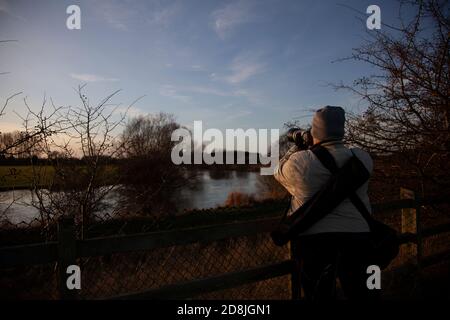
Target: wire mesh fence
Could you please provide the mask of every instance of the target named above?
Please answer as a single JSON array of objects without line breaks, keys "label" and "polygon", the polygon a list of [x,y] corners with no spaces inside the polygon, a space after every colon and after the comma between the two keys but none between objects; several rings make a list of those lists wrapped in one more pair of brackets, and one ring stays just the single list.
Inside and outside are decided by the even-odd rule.
[{"label": "wire mesh fence", "polygon": [[57,283],[57,263],[48,263],[48,264],[1,269],[0,280],[0,299],[5,300],[16,299],[20,300],[33,299],[40,299],[51,300],[58,299],[59,295]]},{"label": "wire mesh fence", "polygon": [[[222,240],[204,244],[198,243],[146,251],[122,253],[99,257],[82,259],[81,266],[84,277],[83,298],[112,297],[134,292],[139,292],[197,279],[206,278],[232,272],[240,271],[289,259],[289,253],[288,249],[274,246],[268,234],[259,234],[251,237],[242,237]],[[247,293],[234,290],[229,292],[231,299],[244,298],[251,299],[256,292],[267,297],[275,297],[283,291],[285,297],[289,292],[289,287],[287,282],[276,284],[272,281],[265,286],[260,284],[245,287]]]},{"label": "wire mesh fence", "polygon": [[[77,264],[81,267],[82,277],[82,288],[78,295],[82,299],[111,298],[132,293],[142,292],[184,282],[205,278],[288,260],[290,257],[289,248],[275,246],[266,232],[250,236],[243,236],[204,243],[199,242],[154,249],[120,253],[77,259]],[[57,263],[50,263],[42,265],[17,267],[0,270],[0,297],[11,299],[59,299]],[[212,221],[218,222],[217,217],[206,218],[211,212],[206,210],[192,215],[181,224],[182,217],[145,217],[137,216],[124,219],[112,218],[92,219],[87,234],[91,237],[123,235],[160,230],[172,230],[188,226],[198,226],[199,220],[206,226]],[[205,299],[291,299],[291,275],[285,275],[266,280],[208,293],[201,294],[195,297]],[[2,244],[16,244],[55,240],[57,232],[56,224],[43,228],[35,223],[31,225],[12,224],[0,231]],[[390,225],[399,231],[415,233],[418,223],[415,211],[407,212],[402,209],[375,214],[377,218]],[[426,257],[450,249],[450,232],[424,238],[422,245],[422,255]],[[420,224],[425,228],[447,222],[437,211],[448,212],[448,205],[424,205],[420,209]],[[385,276],[384,285],[387,290],[396,290],[400,286],[399,279],[414,286],[418,283],[418,275],[416,269],[405,269],[401,276]],[[390,266],[390,271],[417,259],[418,244],[410,243],[402,245],[400,253]],[[227,221],[234,221],[233,210],[226,210],[220,214],[228,214]],[[251,220],[251,212],[263,210],[258,208],[245,213],[246,218]],[[77,228],[77,238],[81,237],[81,229]],[[273,207],[265,210],[274,211]]]},{"label": "wire mesh fence", "polygon": [[[195,243],[151,250],[119,253],[102,256],[77,259],[77,264],[81,267],[82,277],[82,288],[79,292],[79,298],[84,299],[112,298],[131,293],[141,292],[187,281],[215,276],[284,261],[289,259],[289,251],[287,247],[275,247],[267,233],[250,236],[226,239],[208,243]],[[48,299],[58,299],[56,262],[55,263],[41,266],[14,268],[3,271],[0,277],[2,292],[2,298],[14,298],[25,299],[29,298]],[[285,276],[214,293],[201,295],[202,298],[243,299],[290,299],[290,276]]]}]

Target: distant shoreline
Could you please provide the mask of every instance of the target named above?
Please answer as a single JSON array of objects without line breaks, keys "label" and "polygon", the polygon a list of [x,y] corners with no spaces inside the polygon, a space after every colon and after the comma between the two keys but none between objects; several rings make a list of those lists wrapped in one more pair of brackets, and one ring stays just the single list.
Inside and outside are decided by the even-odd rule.
[{"label": "distant shoreline", "polygon": [[[4,192],[16,190],[33,190],[35,186],[32,183],[33,174],[32,165],[22,164],[17,165],[0,165],[0,192]],[[263,165],[257,164],[235,164],[231,165],[227,164],[209,165],[204,164],[198,165],[181,165],[190,170],[206,170],[214,172],[258,172]],[[48,166],[50,170],[43,172],[45,173],[38,172],[37,174],[43,174],[46,176],[41,178],[45,181],[36,186],[39,190],[51,184],[51,176],[54,169],[52,166]],[[14,169],[18,170],[14,174],[10,173],[10,169]],[[41,169],[45,166],[37,165],[36,168]]]}]

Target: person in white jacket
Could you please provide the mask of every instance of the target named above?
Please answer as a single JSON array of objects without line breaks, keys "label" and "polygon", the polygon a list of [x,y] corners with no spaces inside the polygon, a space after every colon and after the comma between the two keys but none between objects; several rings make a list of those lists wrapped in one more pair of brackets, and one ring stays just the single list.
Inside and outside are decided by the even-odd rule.
[{"label": "person in white jacket", "polygon": [[[366,253],[368,246],[369,226],[363,217],[349,199],[346,199],[331,212],[299,235],[298,239],[293,244],[301,264],[301,281],[307,299],[318,301],[335,299],[335,281],[338,276],[346,298],[357,299],[374,298],[378,296],[373,290],[369,290],[366,285],[367,275],[366,270],[369,264],[369,258]],[[287,215],[291,214],[313,196],[327,181],[331,175],[328,169],[324,167],[311,150],[301,150],[295,145],[285,155],[280,161],[275,171],[275,178],[291,195],[291,203]],[[334,158],[338,167],[342,167],[347,160],[352,156],[352,151],[362,162],[371,174],[373,169],[373,161],[368,153],[358,148],[348,149],[343,142],[345,119],[345,112],[341,107],[327,106],[318,110],[313,117],[311,132],[314,144],[320,144],[326,148]],[[368,194],[368,181],[357,190],[357,194],[370,212],[371,210]]]}]

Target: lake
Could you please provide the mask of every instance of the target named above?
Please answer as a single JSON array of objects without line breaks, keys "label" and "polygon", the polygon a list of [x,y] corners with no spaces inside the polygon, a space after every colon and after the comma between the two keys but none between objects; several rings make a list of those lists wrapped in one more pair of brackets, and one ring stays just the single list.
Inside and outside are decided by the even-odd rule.
[{"label": "lake", "polygon": [[[238,192],[250,194],[256,194],[259,171],[255,172],[231,171],[220,171],[200,170],[198,178],[198,183],[196,188],[184,188],[178,191],[177,200],[177,208],[179,211],[191,209],[202,209],[213,208],[224,204],[229,193],[234,192]],[[6,211],[5,216],[0,219],[2,220],[6,219],[13,224],[17,224],[22,222],[27,223],[38,217],[38,210],[30,205],[32,201],[33,194],[30,190],[0,191],[0,212]],[[107,201],[114,202],[114,192],[111,192]],[[14,198],[15,202],[11,204]]]}]

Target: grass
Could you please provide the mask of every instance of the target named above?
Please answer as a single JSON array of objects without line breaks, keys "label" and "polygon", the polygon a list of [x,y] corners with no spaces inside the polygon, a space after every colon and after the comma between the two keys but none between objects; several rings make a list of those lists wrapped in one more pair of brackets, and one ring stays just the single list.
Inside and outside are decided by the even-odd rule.
[{"label": "grass", "polygon": [[19,189],[32,188],[34,179],[36,181],[39,187],[47,185],[51,183],[54,175],[55,169],[51,166],[34,166],[36,167],[31,166],[0,166],[0,191],[5,190],[15,189]]},{"label": "grass", "polygon": [[[83,298],[101,298],[156,288],[167,285],[268,264],[290,258],[287,247],[275,247],[266,233],[260,235],[228,239],[205,244],[196,243],[192,244],[144,251],[120,253],[105,256],[85,258],[78,260],[83,269],[84,285],[81,293]],[[449,288],[445,281],[448,277],[448,262],[435,272],[432,266],[424,270],[424,279],[420,280],[417,272],[413,269],[400,272],[393,270],[410,259],[403,251],[392,264],[392,268],[383,273],[383,295],[388,299],[408,299],[439,296],[448,297]],[[37,298],[44,299],[57,297],[55,264],[18,268],[3,271],[0,277],[0,287],[5,288],[3,296],[0,292],[0,298]],[[157,226],[162,229],[174,229],[197,225],[205,225],[215,223],[222,223],[259,217],[279,215],[287,203],[267,202],[239,208],[219,208],[212,210],[197,210],[178,217],[168,217]],[[208,294],[202,295],[202,299],[290,299],[289,276],[285,276]],[[150,216],[126,220],[107,221],[92,227],[90,236],[98,236],[117,233],[119,229],[122,234],[142,232],[142,228],[152,225]],[[440,235],[442,249],[448,248],[448,236]],[[397,213],[392,216],[399,220],[401,214]],[[428,246],[425,242],[424,248],[428,256]],[[423,283],[424,288],[420,290],[419,281]],[[23,230],[18,230],[23,241]],[[430,244],[436,250],[437,243]]]},{"label": "grass", "polygon": [[[256,236],[235,238],[228,241],[217,241],[206,244],[196,243],[180,246],[143,251],[119,253],[106,256],[83,258],[76,262],[82,267],[82,288],[80,292],[81,298],[86,299],[113,297],[118,295],[158,288],[167,285],[232,272],[283,261],[289,258],[289,250],[285,247],[276,247],[271,241],[267,234],[261,234]],[[0,299],[52,299],[57,298],[57,274],[55,270],[55,263],[41,266],[29,266],[3,270],[0,277]],[[289,276],[264,281],[205,295],[201,298],[218,299],[290,299]]]},{"label": "grass", "polygon": [[[82,298],[100,298],[144,290],[179,282],[253,267],[287,259],[289,252],[286,248],[275,247],[266,234],[237,238],[200,245],[199,243],[147,251],[123,253],[78,260],[83,269],[84,284]],[[141,232],[147,228],[172,229],[231,222],[281,214],[286,203],[268,201],[262,204],[237,208],[222,207],[217,209],[192,211],[178,217],[167,217],[155,226],[152,217],[144,217],[125,220],[111,220],[91,226],[89,237],[120,233],[124,234]],[[0,299],[52,299],[57,298],[57,287],[54,263],[40,266],[28,266],[3,270],[0,279],[0,287],[5,288],[0,294]],[[290,299],[289,276],[273,279],[207,295],[203,298],[232,298]],[[0,230],[0,243],[13,245],[15,237],[20,242],[29,237],[29,242],[37,242],[40,235],[40,227],[26,229]]]},{"label": "grass", "polygon": [[[45,187],[51,185],[55,177],[55,167],[47,165],[39,165],[35,166],[29,165],[23,166],[0,166],[0,191],[3,191],[15,189],[26,189],[33,188],[34,184],[38,187]],[[117,166],[112,165],[108,165],[99,169],[99,175],[97,183],[101,185],[108,185],[116,182],[117,174]],[[86,167],[80,166],[68,167],[65,170],[72,176],[77,179],[85,173]]]},{"label": "grass", "polygon": [[[204,210],[192,210],[178,216],[167,216],[158,218],[153,216],[136,216],[122,217],[115,219],[110,219],[103,221],[95,221],[90,224],[86,236],[89,238],[118,235],[133,234],[137,233],[178,229],[228,223],[272,217],[281,217],[286,206],[286,202],[276,201],[265,201],[251,206],[235,208],[226,207]],[[0,226],[0,242],[4,246],[9,246],[41,242],[48,240],[43,238],[42,229],[38,224],[23,228]],[[49,225],[49,233],[56,237],[56,222]]]}]

